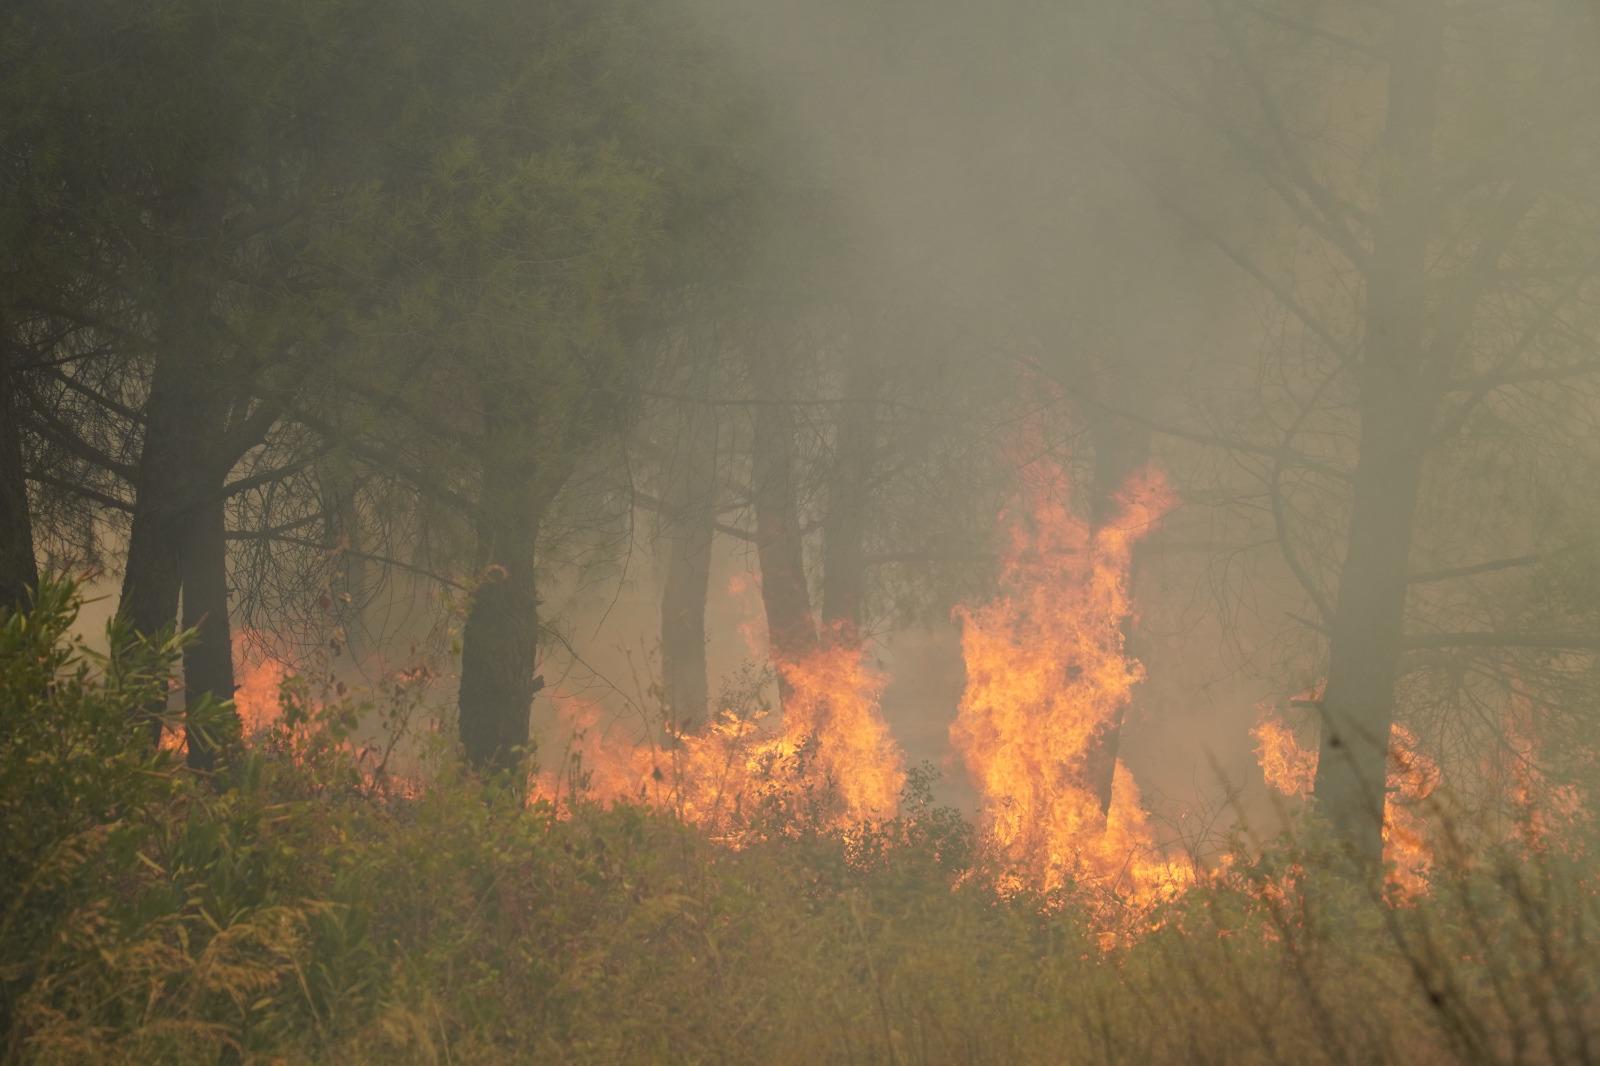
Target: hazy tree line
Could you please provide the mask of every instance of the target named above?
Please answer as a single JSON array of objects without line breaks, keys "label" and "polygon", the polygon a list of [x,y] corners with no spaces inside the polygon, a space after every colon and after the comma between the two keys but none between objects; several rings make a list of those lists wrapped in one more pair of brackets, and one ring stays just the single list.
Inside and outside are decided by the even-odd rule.
[{"label": "hazy tree line", "polygon": [[[1480,753],[1502,743],[1492,711],[1514,693],[1533,699],[1552,739],[1594,713],[1600,218],[1600,36],[1594,12],[1568,0],[1487,5],[1425,0],[1354,4],[1222,0],[1059,6],[772,5],[770,25],[804,29],[793,40],[746,38],[738,12],[644,0],[268,3],[13,4],[0,23],[0,404],[0,598],[21,604],[40,569],[102,561],[121,576],[121,640],[197,627],[184,659],[184,700],[229,696],[234,687],[230,618],[286,619],[322,595],[318,623],[346,642],[393,574],[439,584],[460,603],[460,738],[469,761],[496,767],[530,742],[528,710],[539,686],[540,583],[561,537],[599,543],[642,520],[661,560],[660,667],[665,718],[688,728],[707,716],[706,607],[714,541],[731,536],[752,545],[773,652],[791,660],[829,640],[857,641],[916,614],[939,616],[984,579],[1019,425],[1076,460],[1089,521],[1106,521],[1125,478],[1153,458],[1170,471],[1186,506],[1137,562],[1160,555],[1164,591],[1191,582],[1244,669],[1290,686],[1325,677],[1317,801],[1375,869],[1389,726],[1404,717],[1441,743]],[[1113,727],[1087,771],[1108,801],[1118,735]],[[188,755],[204,769],[222,740],[194,732]],[[785,52],[828,57],[827,78]]]}]

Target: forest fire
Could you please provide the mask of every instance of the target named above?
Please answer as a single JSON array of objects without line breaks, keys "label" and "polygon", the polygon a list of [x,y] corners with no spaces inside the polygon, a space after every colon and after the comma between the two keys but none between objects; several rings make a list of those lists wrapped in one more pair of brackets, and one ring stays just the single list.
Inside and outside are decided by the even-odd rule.
[{"label": "forest fire", "polygon": [[282,718],[281,688],[284,681],[293,673],[284,662],[263,652],[247,631],[237,630],[233,637],[236,682],[234,700],[243,734],[248,737],[265,732]]},{"label": "forest fire", "polygon": [[980,793],[982,827],[1012,886],[1048,892],[1072,883],[1091,884],[1138,908],[1179,890],[1194,877],[1188,864],[1166,860],[1156,846],[1133,779],[1119,760],[1111,768],[1109,797],[1094,788],[1091,763],[1108,729],[1115,729],[1143,669],[1126,655],[1124,625],[1131,613],[1128,576],[1133,547],[1172,504],[1161,475],[1147,471],[1124,488],[1120,515],[1095,532],[1069,509],[1066,472],[1051,461],[1032,465],[1025,493],[1002,517],[1007,537],[997,596],[985,604],[958,609],[968,682],[950,735]]},{"label": "forest fire", "polygon": [[[283,662],[262,652],[250,631],[241,628],[233,631],[232,640],[235,680],[233,702],[242,734],[246,738],[257,737],[266,732],[282,718],[281,689],[283,681],[294,672]],[[182,751],[187,743],[182,728],[163,730],[160,744],[167,750]]]},{"label": "forest fire", "polygon": [[1318,756],[1317,750],[1301,746],[1291,729],[1279,717],[1265,712],[1251,731],[1251,735],[1257,742],[1255,750],[1257,761],[1266,782],[1273,790],[1284,795],[1299,796],[1309,795],[1314,783]]},{"label": "forest fire", "polygon": [[[1511,833],[1526,851],[1567,850],[1574,845],[1573,832],[1587,817],[1587,808],[1582,791],[1573,782],[1555,783],[1549,781],[1543,765],[1547,754],[1539,739],[1532,697],[1517,684],[1512,684],[1504,718],[1504,783],[1512,820]],[[1593,754],[1585,752],[1588,761],[1593,762]]]},{"label": "forest fire", "polygon": [[[1391,895],[1401,903],[1413,901],[1430,890],[1429,874],[1434,864],[1434,853],[1427,837],[1427,825],[1421,806],[1437,790],[1441,774],[1436,761],[1422,752],[1417,736],[1398,722],[1391,727],[1383,832],[1384,856]],[[1266,711],[1251,732],[1257,740],[1256,756],[1267,784],[1275,791],[1288,796],[1310,797],[1320,755],[1315,748],[1301,745],[1290,727],[1271,711]]]},{"label": "forest fire", "polygon": [[736,842],[742,829],[766,807],[801,808],[835,829],[894,815],[904,777],[903,760],[877,708],[886,679],[866,661],[860,648],[834,641],[801,662],[776,664],[789,692],[778,730],[768,730],[763,720],[723,711],[701,732],[671,732],[662,742],[616,742],[601,729],[603,709],[587,700],[558,698],[558,710],[572,731],[572,746],[559,768],[542,772],[535,786],[536,795],[559,803],[579,794],[603,801],[634,801],[673,811],[687,822],[706,828],[727,842]]}]

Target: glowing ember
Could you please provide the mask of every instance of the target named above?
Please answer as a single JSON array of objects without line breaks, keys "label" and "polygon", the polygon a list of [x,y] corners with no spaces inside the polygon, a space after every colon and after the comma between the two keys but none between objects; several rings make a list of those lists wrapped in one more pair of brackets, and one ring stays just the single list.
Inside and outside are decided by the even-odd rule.
[{"label": "glowing ember", "polygon": [[[1428,875],[1434,863],[1433,851],[1427,839],[1427,822],[1420,807],[1439,785],[1440,772],[1436,762],[1422,752],[1414,733],[1397,723],[1391,727],[1383,832],[1385,862],[1391,894],[1400,901],[1411,901],[1429,890]],[[1267,784],[1285,795],[1308,796],[1311,792],[1319,759],[1317,748],[1300,745],[1292,730],[1269,710],[1251,731],[1258,741],[1256,753]]]},{"label": "glowing ember", "polygon": [[998,595],[985,605],[959,608],[967,681],[951,736],[980,794],[983,833],[1015,885],[1048,892],[1070,883],[1090,883],[1137,907],[1176,890],[1193,878],[1188,864],[1167,862],[1157,849],[1132,778],[1119,762],[1107,814],[1086,778],[1090,749],[1126,706],[1143,668],[1125,655],[1123,626],[1131,611],[1127,578],[1133,546],[1171,505],[1163,478],[1151,470],[1124,487],[1119,517],[1095,533],[1068,508],[1066,473],[1051,461],[1033,463],[1024,497],[1002,514],[1009,542],[1002,558]]}]

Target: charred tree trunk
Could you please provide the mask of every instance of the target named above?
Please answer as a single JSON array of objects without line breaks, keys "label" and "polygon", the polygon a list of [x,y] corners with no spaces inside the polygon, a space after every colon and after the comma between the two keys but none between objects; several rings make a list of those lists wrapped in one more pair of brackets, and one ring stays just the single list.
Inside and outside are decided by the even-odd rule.
[{"label": "charred tree trunk", "polygon": [[478,517],[480,580],[472,595],[463,631],[458,730],[468,762],[479,769],[509,769],[529,743],[531,702],[543,683],[536,675],[539,624],[535,571],[536,548],[543,512],[558,485],[542,484],[538,460],[532,405],[499,394],[485,395],[486,428],[481,459],[481,485]]},{"label": "charred tree trunk", "polygon": [[841,406],[836,441],[836,451],[828,485],[828,512],[824,529],[822,602],[823,638],[853,644],[859,641],[866,584],[865,545],[872,471],[876,455],[877,430],[875,405],[880,384],[872,354],[864,345],[856,351],[846,353],[847,365],[843,384],[845,401]]},{"label": "charred tree trunk", "polygon": [[[1094,452],[1090,523],[1091,544],[1099,531],[1115,520],[1120,510],[1118,496],[1130,478],[1147,464],[1150,456],[1151,434],[1146,427],[1115,416],[1098,414],[1090,418],[1090,429]],[[1115,772],[1126,708],[1119,707],[1112,718],[1093,739],[1085,756],[1084,774],[1086,785],[1097,798],[1102,816],[1109,811],[1113,793]],[[1121,625],[1125,655],[1134,655],[1132,618],[1123,618]],[[1126,576],[1131,595],[1139,564],[1139,547],[1135,543]]]},{"label": "charred tree trunk", "polygon": [[[769,402],[755,412],[752,472],[752,499],[756,522],[756,550],[761,573],[761,588],[772,656],[776,663],[796,663],[808,657],[817,649],[817,633],[803,561],[803,538],[798,517],[794,463],[795,429],[793,410],[783,402]],[[778,376],[768,366],[759,377],[767,400],[778,401],[783,397]],[[788,686],[779,673],[780,698],[788,697]]]},{"label": "charred tree trunk", "polygon": [[0,321],[0,610],[25,608],[38,577],[35,549],[26,485],[15,388],[13,375],[17,373],[8,341]]},{"label": "charred tree trunk", "polygon": [[710,407],[696,406],[685,413],[680,449],[672,469],[662,530],[666,556],[666,573],[661,601],[660,636],[662,661],[664,710],[669,730],[692,731],[704,720],[709,706],[706,613],[715,524],[717,433],[715,413]]},{"label": "charred tree trunk", "polygon": [[[179,560],[183,627],[196,630],[196,637],[183,651],[185,706],[192,711],[206,696],[220,702],[233,699],[234,679],[228,596],[224,501],[219,491],[191,511]],[[219,720],[208,729],[189,721],[187,731],[187,761],[191,767],[205,772],[215,769],[218,751],[227,743],[228,735],[217,735],[224,722]]]},{"label": "charred tree trunk", "polygon": [[1382,184],[1366,290],[1365,352],[1359,376],[1361,431],[1346,552],[1330,626],[1329,667],[1322,705],[1324,718],[1314,798],[1363,874],[1375,880],[1382,867],[1382,827],[1389,739],[1402,645],[1407,570],[1427,434],[1435,405],[1423,380],[1426,369],[1423,358],[1426,256],[1440,30],[1428,0],[1414,0],[1398,7],[1390,60]]}]

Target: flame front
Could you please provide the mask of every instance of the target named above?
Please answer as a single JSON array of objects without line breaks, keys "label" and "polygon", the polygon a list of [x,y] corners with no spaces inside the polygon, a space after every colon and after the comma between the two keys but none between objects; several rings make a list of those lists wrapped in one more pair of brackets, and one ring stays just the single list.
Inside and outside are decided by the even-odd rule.
[{"label": "flame front", "polygon": [[886,678],[866,662],[862,650],[848,641],[835,639],[799,663],[778,663],[791,694],[784,708],[784,739],[793,746],[813,741],[815,776],[836,790],[849,818],[856,820],[893,816],[905,778],[902,757],[878,709]]},{"label": "flame front", "polygon": [[768,731],[761,719],[742,718],[724,710],[703,732],[670,734],[660,743],[619,743],[599,730],[604,711],[588,701],[557,698],[558,710],[573,733],[573,745],[560,769],[541,775],[534,792],[558,803],[580,793],[599,800],[640,802],[676,812],[684,821],[706,828],[725,841],[736,843],[742,830],[765,809],[780,807],[818,817],[824,824],[844,828],[867,820],[893,817],[905,777],[902,756],[877,708],[887,679],[868,663],[860,646],[834,639],[800,662],[775,664],[788,690],[780,730]]},{"label": "flame front", "polygon": [[[1167,862],[1156,847],[1135,783],[1120,761],[1093,765],[1109,731],[1116,728],[1143,669],[1126,655],[1124,627],[1131,614],[1128,579],[1133,547],[1171,505],[1162,477],[1152,470],[1134,478],[1123,490],[1118,517],[1094,532],[1069,509],[1066,471],[1050,461],[1037,461],[1029,468],[1025,492],[1001,517],[1007,537],[996,597],[984,604],[958,609],[967,681],[950,735],[980,795],[983,834],[1014,885],[1049,893],[1070,883],[1088,883],[1107,890],[1124,902],[1148,903],[1185,885],[1194,875],[1186,864]],[[1095,778],[1111,787],[1105,810]]]}]

